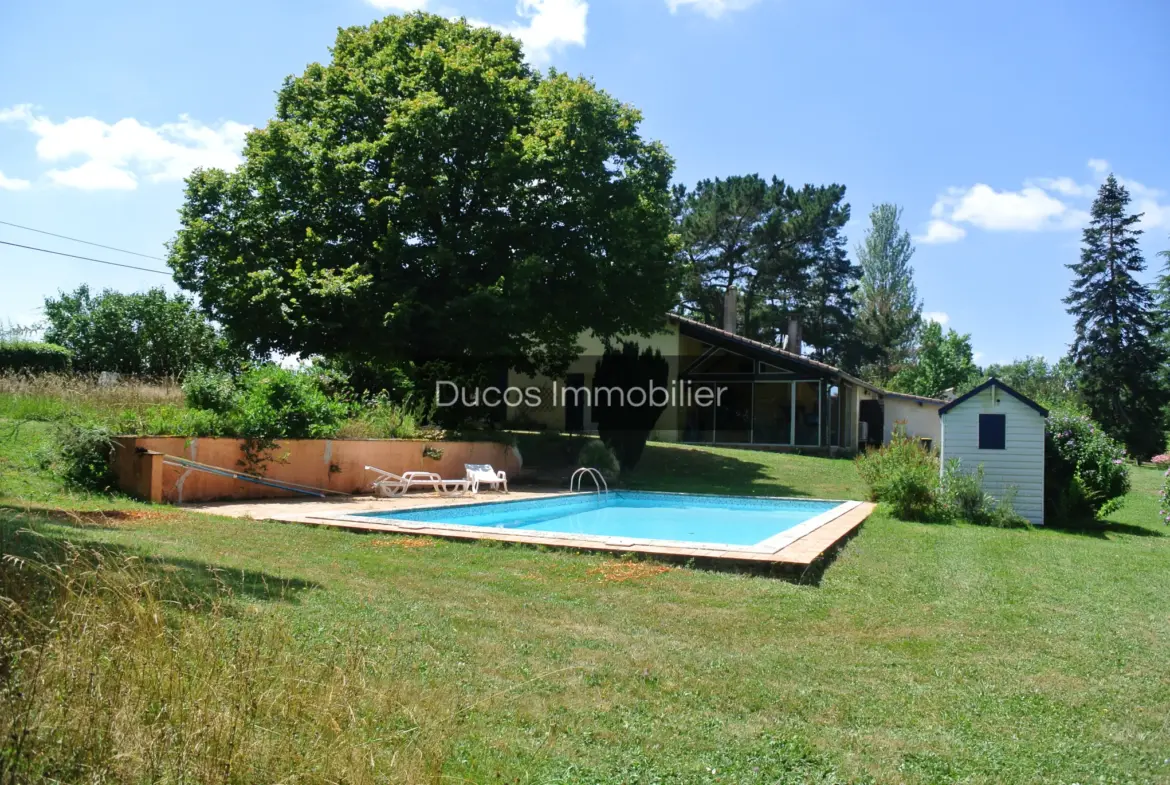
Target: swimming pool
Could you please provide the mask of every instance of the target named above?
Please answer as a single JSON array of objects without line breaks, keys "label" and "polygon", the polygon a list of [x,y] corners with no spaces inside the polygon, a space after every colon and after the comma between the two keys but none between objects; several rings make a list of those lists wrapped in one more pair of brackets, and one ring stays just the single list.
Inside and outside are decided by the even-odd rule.
[{"label": "swimming pool", "polygon": [[355,514],[346,518],[389,523],[395,528],[467,532],[525,534],[536,540],[568,539],[622,546],[665,546],[772,553],[857,506],[856,502],[623,491],[612,491],[607,494],[577,493],[537,499],[486,502]]}]

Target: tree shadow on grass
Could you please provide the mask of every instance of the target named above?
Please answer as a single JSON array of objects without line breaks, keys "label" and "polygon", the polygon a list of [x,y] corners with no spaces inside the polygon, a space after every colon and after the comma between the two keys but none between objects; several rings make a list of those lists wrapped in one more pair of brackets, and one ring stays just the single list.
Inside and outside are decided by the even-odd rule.
[{"label": "tree shadow on grass", "polygon": [[[159,593],[183,607],[192,610],[209,607],[214,603],[234,598],[298,603],[306,591],[324,588],[321,584],[308,580],[280,577],[259,571],[219,566],[198,560],[148,555],[136,549],[117,544],[97,542],[85,536],[83,532],[96,526],[78,522],[69,516],[58,516],[45,513],[20,513],[0,508],[0,552],[5,556],[43,565],[53,569],[75,561],[79,551],[84,563],[104,565],[112,569],[140,570],[143,578],[157,582]],[[80,536],[66,538],[53,529],[63,524],[75,529]],[[22,567],[6,558],[0,565],[0,570],[16,570]]]},{"label": "tree shadow on grass", "polygon": [[1102,520],[1079,523],[1047,522],[1043,528],[1063,533],[1100,539],[1110,539],[1109,534],[1116,534],[1140,537],[1154,537],[1158,538],[1168,536],[1163,532],[1147,527],[1110,520]]},{"label": "tree shadow on grass", "polygon": [[638,465],[625,479],[631,489],[752,496],[786,496],[799,497],[810,496],[807,492],[768,477],[764,465],[700,449],[690,449],[685,447],[648,445]]}]

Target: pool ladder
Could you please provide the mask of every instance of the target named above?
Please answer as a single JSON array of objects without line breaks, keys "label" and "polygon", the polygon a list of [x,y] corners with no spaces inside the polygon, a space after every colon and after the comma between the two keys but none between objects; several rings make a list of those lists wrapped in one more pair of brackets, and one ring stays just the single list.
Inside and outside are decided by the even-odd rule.
[{"label": "pool ladder", "polygon": [[608,496],[608,486],[602,474],[598,469],[590,467],[582,467],[575,470],[571,476],[570,481],[570,492],[574,492],[574,484],[576,484],[576,491],[582,491],[581,485],[585,477],[590,477],[594,482],[597,494]]}]

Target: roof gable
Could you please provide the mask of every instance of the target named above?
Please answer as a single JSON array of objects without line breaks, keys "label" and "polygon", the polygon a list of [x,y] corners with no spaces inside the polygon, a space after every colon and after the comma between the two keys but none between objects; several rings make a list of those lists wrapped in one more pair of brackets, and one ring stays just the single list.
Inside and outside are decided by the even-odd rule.
[{"label": "roof gable", "polygon": [[942,406],[939,410],[940,416],[944,414],[989,388],[993,386],[1010,395],[1034,410],[1042,417],[1048,417],[1048,410],[1023,394],[1016,391],[1008,385],[994,377],[990,378],[967,393]]}]

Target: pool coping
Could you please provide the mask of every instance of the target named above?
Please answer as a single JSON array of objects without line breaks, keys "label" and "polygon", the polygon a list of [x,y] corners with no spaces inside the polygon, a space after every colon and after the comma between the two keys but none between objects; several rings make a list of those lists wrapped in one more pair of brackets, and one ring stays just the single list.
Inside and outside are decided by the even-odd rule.
[{"label": "pool coping", "polygon": [[[876,506],[872,503],[853,501],[771,496],[739,497],[756,500],[813,502],[838,502],[835,507],[753,545],[743,545],[622,537],[436,523],[354,514],[311,516],[305,522],[365,531],[420,535],[463,540],[489,540],[620,553],[638,553],[662,556],[801,565],[808,565],[862,524]],[[651,491],[632,491],[668,495],[715,497],[719,494],[692,494]],[[554,498],[595,496],[595,492],[559,493]],[[444,506],[412,507],[410,512],[445,509]],[[468,502],[468,506],[484,503],[497,504],[505,500],[487,502]]]}]

